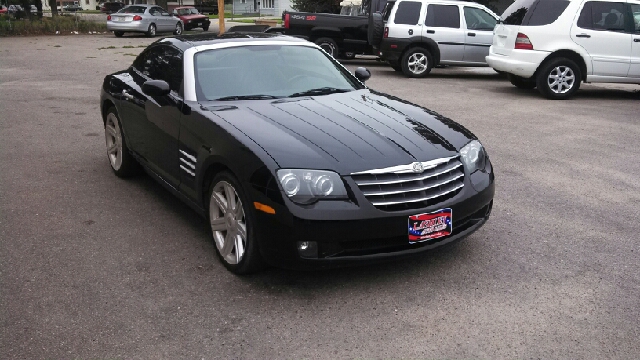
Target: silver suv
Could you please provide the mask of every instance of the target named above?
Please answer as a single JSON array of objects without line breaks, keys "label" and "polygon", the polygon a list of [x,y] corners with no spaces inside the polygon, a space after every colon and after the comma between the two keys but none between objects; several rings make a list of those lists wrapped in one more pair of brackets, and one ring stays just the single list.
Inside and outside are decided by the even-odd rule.
[{"label": "silver suv", "polygon": [[472,2],[445,0],[399,0],[386,8],[382,19],[387,21],[379,48],[381,58],[386,61],[397,71],[402,71],[407,77],[424,77],[430,72],[433,66],[439,65],[472,66],[487,66],[485,60],[493,39],[493,31],[498,21],[499,17],[487,8],[479,4]]}]

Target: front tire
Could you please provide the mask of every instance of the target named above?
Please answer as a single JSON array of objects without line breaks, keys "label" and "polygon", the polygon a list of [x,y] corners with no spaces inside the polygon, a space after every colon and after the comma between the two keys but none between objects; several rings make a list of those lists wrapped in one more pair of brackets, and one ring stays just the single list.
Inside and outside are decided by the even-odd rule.
[{"label": "front tire", "polygon": [[336,43],[333,39],[329,38],[320,38],[315,41],[317,45],[330,55],[334,57],[334,58],[337,56],[338,52],[338,47]]},{"label": "front tire", "polygon": [[176,25],[175,29],[173,33],[175,35],[181,35],[183,31],[183,28],[181,23],[179,21]]},{"label": "front tire", "polygon": [[213,238],[218,256],[227,269],[236,274],[246,274],[258,271],[265,266],[258,248],[255,231],[255,218],[254,211],[240,184],[232,174],[225,171],[216,175],[209,190],[209,219]]},{"label": "front tire", "polygon": [[203,26],[203,31],[208,31],[209,29],[209,25],[205,25],[207,26]]},{"label": "front tire", "polygon": [[537,81],[537,86],[540,93],[548,99],[557,100],[563,100],[572,97],[579,88],[582,77],[581,71],[578,65],[572,60],[565,58],[555,58],[542,65],[538,72]]},{"label": "front tire", "polygon": [[401,63],[402,71],[407,77],[420,78],[427,76],[431,70],[433,65],[432,56],[428,50],[420,47],[416,47],[407,51],[402,58]]},{"label": "front tire", "polygon": [[124,136],[122,130],[122,126],[115,107],[110,107],[105,118],[105,138],[108,158],[112,169],[115,175],[122,178],[126,178],[136,174],[139,167],[139,165],[130,153]]},{"label": "front tire", "polygon": [[150,24],[147,33],[146,31],[146,36],[150,38],[155,37],[156,33],[156,25],[154,24]]},{"label": "front tire", "polygon": [[508,78],[511,84],[515,86],[520,89],[529,89],[527,90],[534,89],[536,86],[536,82],[535,80],[527,79],[512,74],[508,74]]}]

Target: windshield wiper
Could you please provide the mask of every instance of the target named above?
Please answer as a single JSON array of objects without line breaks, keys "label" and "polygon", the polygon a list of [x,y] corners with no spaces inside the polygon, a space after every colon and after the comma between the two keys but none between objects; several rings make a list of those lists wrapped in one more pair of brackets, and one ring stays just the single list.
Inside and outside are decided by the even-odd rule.
[{"label": "windshield wiper", "polygon": [[271,95],[267,95],[258,94],[254,95],[237,95],[222,97],[214,100],[221,101],[242,100],[257,100],[274,99],[278,99],[282,97]]},{"label": "windshield wiper", "polygon": [[342,89],[330,87],[324,87],[320,88],[312,89],[302,92],[295,93],[289,96],[290,97],[312,96],[317,95],[326,95],[336,93],[340,93],[349,92],[353,90],[351,89]]}]

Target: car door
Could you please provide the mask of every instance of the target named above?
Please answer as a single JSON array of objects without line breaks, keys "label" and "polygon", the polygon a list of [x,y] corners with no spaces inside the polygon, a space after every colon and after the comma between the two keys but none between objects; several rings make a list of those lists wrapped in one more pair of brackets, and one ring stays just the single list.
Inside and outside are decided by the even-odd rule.
[{"label": "car door", "polygon": [[489,54],[489,50],[493,40],[493,31],[497,23],[497,19],[486,11],[480,8],[465,6],[463,8],[465,32],[465,41],[463,61],[473,63],[485,63],[485,59]]},{"label": "car door", "polygon": [[162,16],[162,12],[163,10],[159,7],[155,6],[150,9],[149,8],[149,13],[152,17],[152,21],[156,24],[156,28],[158,32],[164,32],[168,31],[166,19]]},{"label": "car door", "polygon": [[427,10],[422,36],[427,38],[431,38],[437,43],[440,50],[440,63],[455,62],[462,62],[464,55],[464,43],[465,39],[464,30],[461,26],[461,17],[460,10],[458,5],[451,5],[429,4]]},{"label": "car door", "polygon": [[405,39],[409,43],[420,39],[422,35],[422,26],[420,22],[423,7],[421,1],[402,1],[396,6],[396,10],[393,19],[393,26],[389,26],[389,33],[387,37],[400,40]]},{"label": "car door", "polygon": [[[179,185],[178,143],[183,101],[180,92],[182,80],[182,52],[169,45],[160,44],[147,49],[135,62],[130,71],[130,90],[123,94],[128,103],[128,109],[124,114],[131,130],[128,135],[133,143],[134,148],[143,158],[149,168],[164,179],[169,184],[175,187]],[[171,89],[170,94],[160,97],[149,96],[142,91],[143,84],[150,80],[162,80],[167,82]]]},{"label": "car door", "polygon": [[587,75],[604,76],[625,77],[629,74],[631,52],[632,36],[628,30],[631,26],[628,18],[625,14],[626,10],[626,3],[613,1],[587,1],[583,5],[576,23],[572,26],[571,35],[572,40],[584,48],[591,58],[592,64],[592,74]]},{"label": "car door", "polygon": [[631,13],[633,20],[631,51],[630,64],[629,77],[633,77],[640,78],[640,1],[629,1],[629,9]]}]

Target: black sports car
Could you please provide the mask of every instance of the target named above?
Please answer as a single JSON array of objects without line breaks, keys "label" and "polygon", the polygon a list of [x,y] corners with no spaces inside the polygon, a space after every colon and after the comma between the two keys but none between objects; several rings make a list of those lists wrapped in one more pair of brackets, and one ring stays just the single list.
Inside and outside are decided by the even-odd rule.
[{"label": "black sports car", "polygon": [[236,274],[259,270],[265,263],[288,268],[321,268],[384,259],[417,253],[466,237],[483,225],[490,215],[494,193],[494,176],[490,160],[477,138],[464,127],[429,110],[369,89],[362,84],[371,76],[366,68],[358,68],[354,75],[316,45],[305,41],[275,34],[228,34],[221,36],[204,35],[167,38],[155,42],[139,55],[130,68],[105,77],[100,102],[105,129],[108,158],[116,176],[129,177],[140,166],[199,213],[209,218],[215,246],[224,265]]}]

